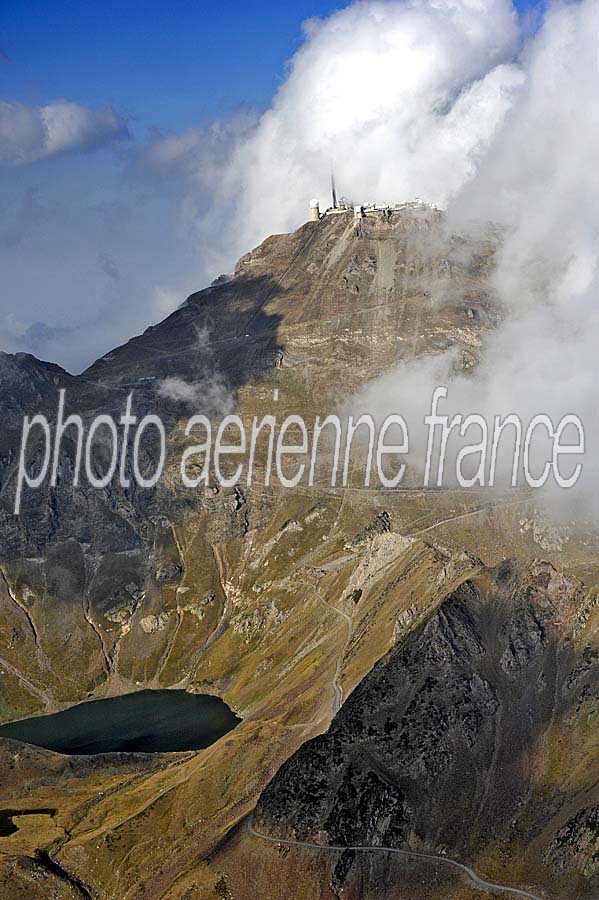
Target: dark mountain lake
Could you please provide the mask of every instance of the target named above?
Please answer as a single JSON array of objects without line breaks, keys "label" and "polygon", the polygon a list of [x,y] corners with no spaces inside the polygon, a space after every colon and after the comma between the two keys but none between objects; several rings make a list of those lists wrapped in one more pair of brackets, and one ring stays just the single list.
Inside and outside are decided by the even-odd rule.
[{"label": "dark mountain lake", "polygon": [[210,695],[191,694],[181,690],[146,690],[112,698],[82,703],[55,714],[29,718],[0,726],[0,737],[11,738],[61,753],[86,755],[114,752],[140,752],[151,753],[195,750],[207,747],[236,726],[241,721],[221,699]]},{"label": "dark mountain lake", "polygon": [[12,820],[12,816],[43,815],[48,815],[52,817],[56,814],[56,809],[50,808],[42,808],[38,809],[0,809],[0,837],[6,837],[15,833],[19,830]]}]

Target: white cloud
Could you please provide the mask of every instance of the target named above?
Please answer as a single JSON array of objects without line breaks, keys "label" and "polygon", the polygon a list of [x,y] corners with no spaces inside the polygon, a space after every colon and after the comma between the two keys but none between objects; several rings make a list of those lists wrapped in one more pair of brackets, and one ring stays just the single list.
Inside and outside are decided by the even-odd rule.
[{"label": "white cloud", "polygon": [[218,369],[211,347],[212,334],[207,326],[202,328],[195,326],[196,336],[194,347],[197,357],[196,369],[200,374],[192,381],[187,381],[178,377],[171,376],[160,381],[157,387],[157,396],[170,401],[187,405],[193,412],[223,416],[231,412],[234,406],[233,396],[222,373]]},{"label": "white cloud", "polygon": [[0,350],[7,352],[15,352],[19,347],[19,343],[26,329],[23,323],[19,321],[16,315],[11,312],[0,312]]},{"label": "white cloud", "polygon": [[[306,41],[291,62],[288,77],[262,117],[244,108],[210,125],[177,135],[153,134],[141,148],[132,150],[124,174],[98,156],[83,169],[63,163],[56,183],[39,179],[35,168],[4,169],[8,227],[0,235],[0,256],[7,303],[19,306],[28,348],[77,370],[139,329],[223,272],[230,271],[236,259],[270,233],[295,228],[305,220],[307,199],[319,193],[326,197],[330,164],[334,159],[341,190],[360,196],[392,199],[418,193],[442,200],[475,173],[476,161],[506,113],[521,76],[511,61],[517,42],[517,21],[509,0],[414,0],[406,2],[362,2],[306,26]],[[94,112],[72,103],[61,102],[38,108],[6,103],[0,106],[0,163],[14,165],[90,147],[125,134],[127,124],[112,112]],[[29,198],[18,197],[18,178]]]},{"label": "white cloud", "polygon": [[498,221],[506,227],[506,235],[494,276],[494,288],[510,313],[506,322],[487,342],[477,375],[454,374],[451,356],[404,365],[367,389],[360,404],[369,403],[382,415],[389,411],[389,397],[393,397],[393,405],[406,408],[414,421],[420,421],[435,384],[447,383],[451,394],[447,412],[481,412],[489,419],[496,414],[518,413],[525,421],[542,412],[557,420],[570,412],[582,417],[588,443],[580,489],[571,495],[559,491],[559,505],[569,515],[599,511],[597,487],[599,483],[599,420],[596,413],[597,355],[599,344],[599,180],[596,163],[599,153],[599,111],[597,39],[598,0],[551,7],[537,36],[529,42],[521,59],[522,84],[502,125],[478,163],[475,176],[466,181],[449,206],[452,223]]},{"label": "white cloud", "polygon": [[477,161],[492,139],[521,84],[522,73],[512,62],[518,43],[517,18],[509,0],[481,0],[382,2],[358,2],[322,21],[310,21],[306,27],[307,41],[292,60],[289,76],[249,138],[239,143],[231,160],[225,162],[205,229],[214,233],[214,219],[228,220],[226,253],[239,254],[273,231],[291,230],[306,219],[306,199],[316,195],[327,201],[330,165],[334,165],[340,189],[358,201],[389,201],[419,195],[444,204],[475,173]]},{"label": "white cloud", "polygon": [[[29,337],[42,343],[37,353],[78,368],[167,312],[268,234],[293,229],[306,220],[308,199],[319,194],[326,203],[330,165],[334,162],[339,188],[356,199],[394,202],[418,195],[447,206],[453,222],[501,220],[507,235],[494,283],[511,312],[510,321],[488,342],[477,378],[454,375],[450,359],[434,359],[398,369],[370,388],[366,402],[381,413],[406,410],[412,419],[423,411],[413,399],[447,378],[456,408],[492,413],[580,412],[592,438],[585,464],[590,475],[596,458],[595,421],[596,349],[599,345],[599,297],[597,250],[599,239],[597,44],[598,1],[588,0],[550,7],[536,37],[522,35],[510,0],[364,0],[306,26],[306,41],[290,63],[288,77],[261,118],[245,110],[210,126],[176,135],[153,135],[139,152],[122,180],[90,163],[91,191],[79,172],[69,189],[44,185],[26,203],[13,201],[9,230],[0,237],[5,302],[23,322],[2,329],[12,347],[32,323],[47,320],[50,331],[38,327]],[[52,104],[42,110],[6,103],[0,106],[0,161],[14,164],[91,146],[124,133],[127,125],[112,113],[98,114],[72,104]],[[188,383],[171,386],[186,403],[195,402],[202,388]]]},{"label": "white cloud", "polygon": [[38,107],[0,101],[0,164],[13,166],[26,164],[45,158],[72,152],[90,150],[102,145],[128,136],[127,121],[110,109],[93,110],[72,102],[62,100]]},{"label": "white cloud", "polygon": [[157,392],[160,397],[178,403],[182,403],[190,407],[194,413],[201,412],[205,414],[224,415],[231,412],[234,406],[233,397],[220,373],[212,371],[207,371],[204,378],[193,382],[189,382],[176,377],[169,377],[160,382]]},{"label": "white cloud", "polygon": [[175,133],[163,134],[159,132],[151,132],[148,139],[136,157],[136,163],[139,168],[154,175],[181,175],[189,177],[191,181],[212,191],[215,189],[214,179],[230,161],[238,145],[248,139],[254,131],[259,118],[253,109],[247,108],[239,108],[227,116],[217,120],[203,128],[192,128],[180,134]]}]

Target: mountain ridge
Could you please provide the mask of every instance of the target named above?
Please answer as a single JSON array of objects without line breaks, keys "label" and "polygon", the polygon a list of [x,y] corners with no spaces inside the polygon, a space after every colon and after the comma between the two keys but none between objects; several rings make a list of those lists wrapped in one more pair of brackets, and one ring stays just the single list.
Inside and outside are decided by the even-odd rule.
[{"label": "mountain ridge", "polygon": [[[73,757],[66,770],[53,756],[0,741],[5,805],[25,803],[58,810],[51,824],[29,817],[1,847],[7,884],[35,884],[25,861],[40,848],[102,899],[248,897],[242,872],[272,871],[275,887],[262,884],[264,900],[286,896],[298,886],[295,867],[279,867],[275,850],[250,846],[238,828],[283,764],[310,739],[327,732],[381,658],[414,634],[461,585],[515,554],[524,568],[542,555],[568,572],[582,574],[589,593],[599,584],[594,540],[584,532],[541,546],[542,530],[522,525],[539,517],[529,496],[503,497],[457,491],[355,491],[320,487],[285,490],[261,483],[228,489],[213,481],[200,491],[184,491],[174,474],[186,444],[183,425],[190,413],[205,410],[215,418],[231,404],[245,422],[272,411],[273,392],[279,390],[278,414],[328,412],[397,363],[453,348],[459,365],[474,373],[483,341],[502,316],[490,288],[496,244],[489,238],[450,233],[440,213],[407,211],[355,223],[351,216],[327,217],[288,235],[273,236],[241,260],[232,278],[193,295],[167,319],[96,361],[83,375],[67,377],[70,407],[89,419],[99,412],[120,414],[125,397],[134,390],[137,413],[158,412],[168,427],[168,460],[164,478],[154,490],[72,490],[73,445],[65,442],[58,484],[27,495],[18,522],[11,513],[21,408],[7,409],[8,437],[0,468],[0,653],[3,721],[58,709],[77,702],[147,688],[180,688],[219,695],[244,719],[235,730],[205,751],[147,763],[98,759],[90,764]],[[317,866],[301,888],[310,898],[333,896],[328,867]],[[169,378],[200,387],[196,402],[165,396],[158,388]],[[592,606],[580,634],[594,643],[595,612]],[[472,897],[446,882],[437,898]],[[567,826],[566,844],[584,830],[584,818]],[[41,406],[50,410],[59,384],[48,384]],[[497,860],[476,869],[494,875]],[[566,858],[568,878],[580,863]],[[29,768],[19,775],[18,760],[25,755]],[[265,450],[260,450],[256,466],[265,467]]]}]

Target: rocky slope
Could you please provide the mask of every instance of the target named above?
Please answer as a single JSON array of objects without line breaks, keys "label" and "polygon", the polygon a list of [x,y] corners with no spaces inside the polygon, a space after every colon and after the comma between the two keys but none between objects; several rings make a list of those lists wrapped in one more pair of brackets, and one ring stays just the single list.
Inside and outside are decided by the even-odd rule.
[{"label": "rocky slope", "polygon": [[[592,643],[579,640],[589,609],[596,605],[596,593],[588,594],[577,580],[561,575],[547,563],[535,563],[524,568],[506,562],[494,570],[486,570],[459,586],[426,621],[393,647],[356,688],[326,734],[309,741],[283,766],[262,796],[253,820],[258,831],[299,840],[350,846],[365,845],[436,850],[456,859],[476,861],[476,868],[500,883],[525,885],[547,897],[593,896],[599,888],[599,846],[595,825],[597,813],[597,745],[587,739],[599,687],[599,659]],[[397,896],[386,887],[388,858],[374,863],[355,852],[337,854],[331,872],[331,888],[345,897],[363,896],[359,885],[369,884],[366,896]]]},{"label": "rocky slope", "polygon": [[[381,896],[381,877],[396,885],[399,868],[345,859],[332,875],[330,854],[308,858],[259,844],[241,826],[272,778],[291,756],[260,804],[263,822],[291,833],[364,834],[438,847],[460,830],[456,853],[476,856],[491,876],[506,853],[516,882],[561,884],[577,875],[572,897],[592,897],[594,804],[590,779],[594,730],[583,705],[572,729],[580,791],[560,786],[567,767],[563,743],[570,700],[551,700],[559,679],[594,657],[592,589],[596,582],[596,538],[570,533],[550,542],[527,496],[504,498],[459,492],[346,491],[325,485],[287,491],[255,481],[251,488],[184,490],[174,474],[186,442],[181,424],[191,413],[235,409],[245,422],[273,411],[273,391],[278,390],[277,414],[302,413],[307,420],[336,410],[346,397],[401,359],[454,346],[460,366],[474,368],[481,342],[499,317],[488,283],[496,244],[493,233],[476,238],[446,233],[441,214],[424,208],[354,223],[350,213],[307,224],[293,234],[274,236],[242,260],[232,276],[193,296],[165,321],[109,354],[78,378],[27,357],[3,357],[0,366],[4,428],[0,470],[0,709],[3,721],[141,687],[180,687],[219,694],[244,718],[240,726],[204,752],[146,759],[68,759],[2,742],[2,808],[56,809],[54,816],[22,816],[17,833],[0,839],[7,896],[44,877],[59,891],[113,900],[171,898],[316,897],[351,889],[355,896]],[[132,390],[137,414],[158,410],[169,427],[168,474],[154,490],[72,488],[75,445],[65,441],[58,486],[25,494],[22,516],[12,516],[21,413],[55,410],[59,386],[67,389],[67,412],[121,414]],[[558,593],[570,617],[563,633],[550,617],[539,580],[561,578],[551,568],[518,569],[544,555],[584,576],[584,587],[571,580]],[[320,786],[314,809],[297,785],[315,766],[331,776],[331,786]],[[514,597],[529,579],[543,639]],[[503,582],[485,568],[509,556],[522,560]],[[539,826],[523,827],[542,818],[548,829],[528,857],[523,854]],[[414,881],[411,899],[427,896],[430,874]],[[183,395],[165,387],[165,379],[178,379],[194,389]],[[511,786],[503,806],[498,799],[503,768]],[[476,807],[479,816],[473,828],[455,828]],[[512,833],[508,821],[519,801],[520,830]],[[456,789],[473,795],[449,810]],[[508,743],[524,747],[508,765]],[[514,664],[500,663],[512,640]],[[424,798],[415,786],[419,778],[431,788]],[[579,682],[593,697],[593,675]],[[57,868],[40,867],[40,849]],[[444,895],[457,897],[455,885],[443,883]],[[266,448],[259,447],[258,469],[264,466]],[[511,690],[522,692],[509,713]],[[388,750],[404,735],[400,754]],[[543,789],[532,791],[533,772]],[[295,791],[290,809],[283,799]]]},{"label": "rocky slope", "polygon": [[[456,345],[468,361],[496,316],[485,288],[494,244],[445,235],[439,213],[417,210],[355,226],[350,215],[309,223],[292,235],[274,236],[240,262],[233,277],[193,296],[167,320],[109,354],[77,379],[28,357],[3,358],[3,410],[6,446],[0,484],[0,587],[4,600],[5,629],[16,633],[3,655],[7,666],[23,672],[38,689],[37,696],[18,679],[4,697],[7,717],[38,707],[43,689],[47,709],[75,699],[149,682],[168,685],[193,679],[189,648],[200,649],[226,614],[222,553],[236,566],[250,543],[261,544],[262,561],[296,508],[306,514],[323,504],[323,512],[311,521],[328,521],[342,499],[339,489],[283,492],[261,487],[266,445],[259,445],[255,488],[184,490],[174,473],[151,491],[111,484],[104,490],[72,486],[75,457],[74,431],[64,436],[57,487],[24,492],[21,516],[12,515],[22,413],[42,411],[55,421],[58,388],[67,387],[66,413],[74,410],[88,421],[100,412],[120,416],[131,391],[137,416],[156,410],[170,427],[169,464],[176,470],[184,441],[179,423],[196,411],[219,415],[233,404],[245,421],[273,412],[273,389],[279,389],[278,420],[289,412],[302,413],[308,422],[337,408],[348,395],[402,356]],[[178,379],[195,388],[191,402],[163,395],[164,379]],[[404,529],[412,515],[426,522],[427,496],[416,495],[403,505]],[[381,509],[376,496],[351,504],[365,507],[366,522]],[[318,524],[293,539],[300,545],[322,539]],[[54,679],[48,660],[62,659],[60,675]],[[149,633],[142,624],[151,616],[163,625]],[[141,661],[137,649],[140,643],[147,649]]]}]

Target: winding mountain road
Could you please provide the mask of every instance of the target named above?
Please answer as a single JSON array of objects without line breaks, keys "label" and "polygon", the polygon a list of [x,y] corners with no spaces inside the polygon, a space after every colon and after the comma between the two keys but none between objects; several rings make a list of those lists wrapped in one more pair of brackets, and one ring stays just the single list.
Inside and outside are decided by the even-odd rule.
[{"label": "winding mountain road", "polygon": [[247,820],[247,829],[253,837],[271,843],[320,850],[366,852],[383,852],[394,853],[406,857],[415,857],[446,865],[456,869],[466,876],[471,883],[478,889],[488,893],[503,894],[526,898],[530,900],[545,900],[539,896],[518,888],[492,883],[483,879],[471,868],[451,858],[415,850],[408,851],[393,847],[375,846],[348,846],[318,843],[279,838],[257,832],[253,825],[253,816],[251,813]]}]

